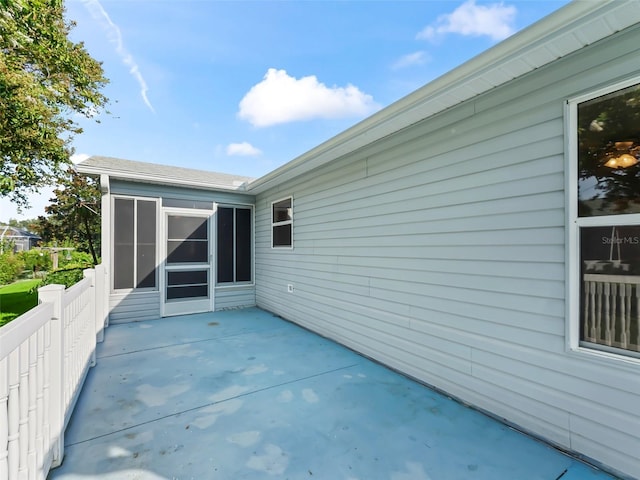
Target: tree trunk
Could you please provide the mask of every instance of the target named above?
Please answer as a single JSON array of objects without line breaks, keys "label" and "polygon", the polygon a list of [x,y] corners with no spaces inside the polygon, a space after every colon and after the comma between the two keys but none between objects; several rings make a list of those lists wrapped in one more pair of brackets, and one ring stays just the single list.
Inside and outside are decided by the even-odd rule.
[{"label": "tree trunk", "polygon": [[86,235],[88,242],[89,247],[93,260],[93,265],[96,266],[98,262],[93,243],[92,234],[90,230],[88,219],[83,214],[83,220],[85,227]]}]

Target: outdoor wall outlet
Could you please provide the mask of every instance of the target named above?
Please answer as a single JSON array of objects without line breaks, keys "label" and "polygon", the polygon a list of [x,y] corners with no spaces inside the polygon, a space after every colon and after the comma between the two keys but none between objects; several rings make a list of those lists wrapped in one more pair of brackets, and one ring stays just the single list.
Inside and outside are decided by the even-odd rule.
[{"label": "outdoor wall outlet", "polygon": [[287,290],[289,293],[293,293],[294,289],[294,288],[293,284],[288,284],[287,286]]}]

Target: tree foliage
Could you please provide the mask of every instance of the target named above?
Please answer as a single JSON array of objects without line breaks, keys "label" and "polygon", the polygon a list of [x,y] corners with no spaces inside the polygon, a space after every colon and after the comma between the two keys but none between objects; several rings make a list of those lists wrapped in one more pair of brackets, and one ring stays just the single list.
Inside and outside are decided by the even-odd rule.
[{"label": "tree foliage", "polygon": [[54,184],[60,174],[65,172],[72,151],[70,143],[74,135],[82,131],[72,117],[77,114],[92,118],[106,103],[107,99],[100,91],[107,83],[101,64],[90,56],[82,43],[73,43],[68,36],[75,23],[65,20],[63,0],[0,0],[0,196],[9,197],[17,204],[23,206],[28,204],[27,195],[42,186]]},{"label": "tree foliage", "polygon": [[13,250],[13,245],[6,243],[0,244],[0,285],[8,284],[14,281],[23,270],[25,266],[24,262],[20,256],[15,254]]},{"label": "tree foliage", "polygon": [[55,197],[50,199],[50,205],[45,208],[47,216],[38,218],[37,230],[44,243],[73,246],[80,252],[86,252],[91,254],[94,265],[98,264],[98,254],[100,250],[100,238],[101,232],[100,213],[101,195],[99,183],[96,179],[77,173],[73,168],[69,168],[65,177],[60,185],[54,192]]},{"label": "tree foliage", "polygon": [[10,218],[7,225],[21,229],[30,232],[34,232],[35,225],[37,224],[38,220],[34,218],[32,219],[20,219]]}]

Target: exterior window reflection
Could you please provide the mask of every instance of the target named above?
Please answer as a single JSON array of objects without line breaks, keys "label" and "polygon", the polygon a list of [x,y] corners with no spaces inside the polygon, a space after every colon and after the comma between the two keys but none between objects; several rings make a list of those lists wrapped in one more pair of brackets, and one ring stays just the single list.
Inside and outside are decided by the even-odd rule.
[{"label": "exterior window reflection", "polygon": [[640,213],[640,85],[636,85],[578,104],[578,212],[580,217],[632,213]]}]

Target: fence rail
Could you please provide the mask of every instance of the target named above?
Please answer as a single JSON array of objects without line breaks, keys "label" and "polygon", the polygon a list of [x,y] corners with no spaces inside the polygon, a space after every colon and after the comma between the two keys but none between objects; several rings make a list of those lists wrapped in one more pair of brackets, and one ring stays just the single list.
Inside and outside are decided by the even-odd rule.
[{"label": "fence rail", "polygon": [[38,289],[40,304],[0,329],[0,480],[45,480],[50,468],[61,464],[64,453],[64,432],[89,369],[95,362],[96,339],[101,340],[106,318],[103,293],[104,271],[101,264],[94,269],[85,270],[85,279],[67,290],[61,285],[49,285]]}]

